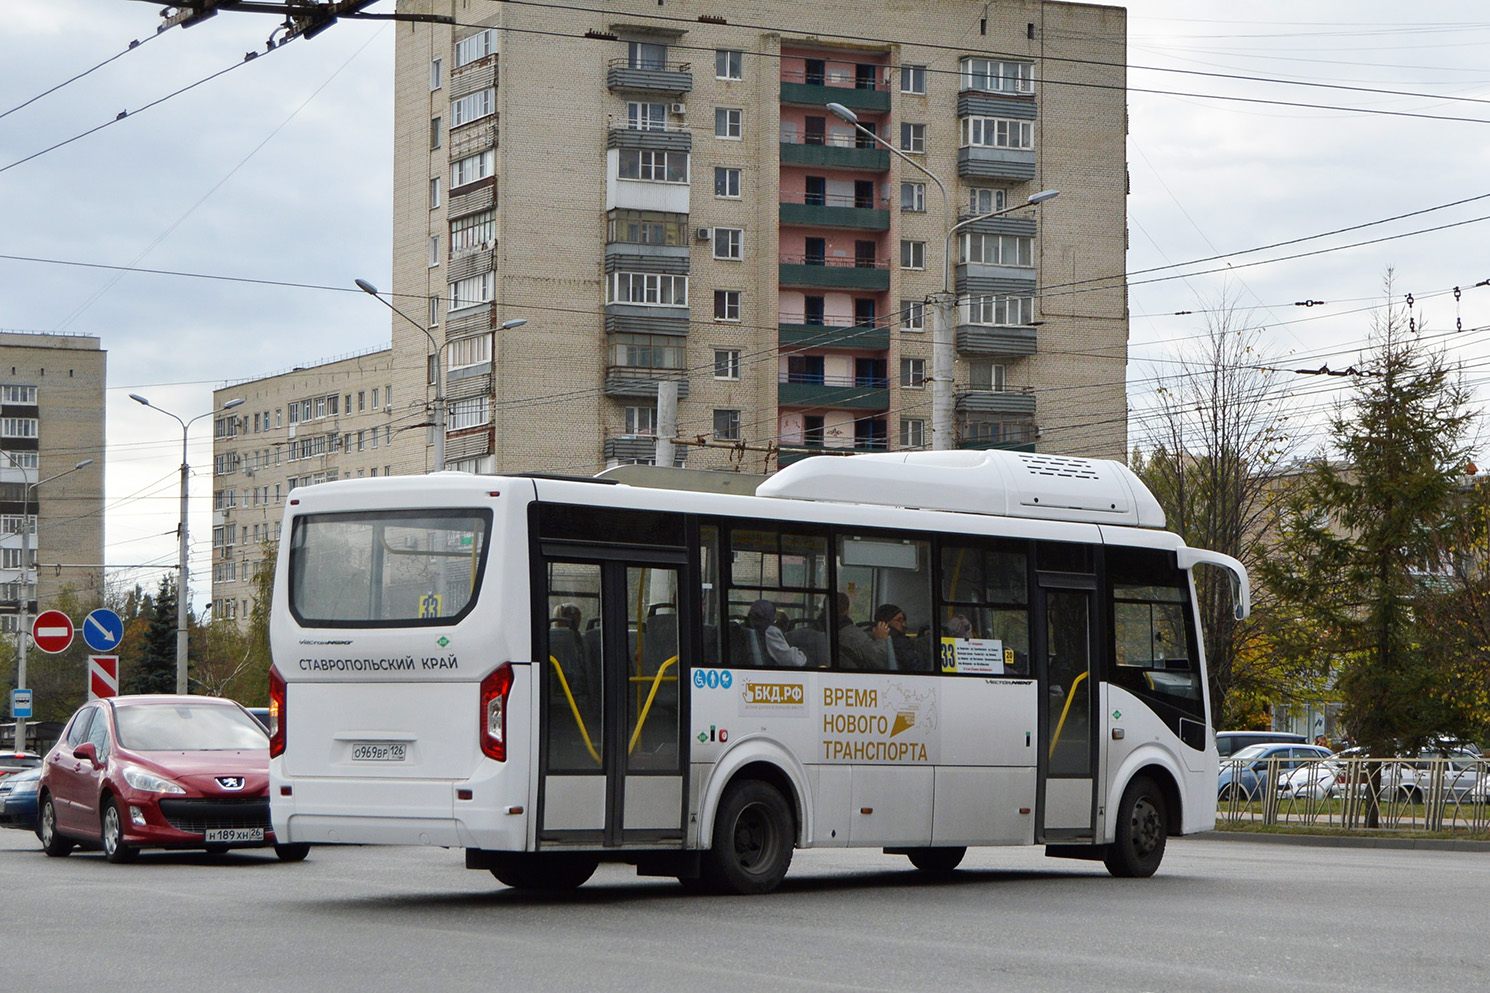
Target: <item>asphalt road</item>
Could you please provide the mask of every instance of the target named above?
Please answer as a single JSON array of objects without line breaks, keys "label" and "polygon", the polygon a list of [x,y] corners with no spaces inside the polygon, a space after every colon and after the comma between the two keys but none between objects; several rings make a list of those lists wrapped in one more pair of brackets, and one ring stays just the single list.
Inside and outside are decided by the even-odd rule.
[{"label": "asphalt road", "polygon": [[572,898],[535,898],[504,888],[486,873],[464,870],[460,852],[432,849],[322,848],[300,864],[279,864],[271,854],[145,853],[135,865],[112,866],[94,852],[47,860],[28,833],[0,830],[0,903],[8,917],[0,941],[0,989],[166,991],[308,990],[316,993],[445,990],[685,991],[692,993],[775,990],[991,991],[1379,991],[1484,989],[1490,982],[1490,943],[1483,938],[1490,853],[1341,849],[1198,838],[1175,840],[1153,880],[1112,880],[1100,864],[1044,859],[1040,849],[976,849],[951,883],[922,883],[903,858],[867,851],[799,851],[783,889],[766,897],[689,897],[671,880],[638,878],[629,867],[605,866]]}]

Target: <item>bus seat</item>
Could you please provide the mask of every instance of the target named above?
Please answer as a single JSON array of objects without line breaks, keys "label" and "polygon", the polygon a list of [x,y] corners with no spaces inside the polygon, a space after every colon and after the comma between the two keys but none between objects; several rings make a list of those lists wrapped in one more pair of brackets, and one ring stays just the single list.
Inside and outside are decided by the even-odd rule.
[{"label": "bus seat", "polygon": [[826,632],[819,630],[811,624],[793,627],[785,636],[788,644],[801,650],[805,655],[807,668],[823,668],[827,666],[829,655],[828,637]]}]

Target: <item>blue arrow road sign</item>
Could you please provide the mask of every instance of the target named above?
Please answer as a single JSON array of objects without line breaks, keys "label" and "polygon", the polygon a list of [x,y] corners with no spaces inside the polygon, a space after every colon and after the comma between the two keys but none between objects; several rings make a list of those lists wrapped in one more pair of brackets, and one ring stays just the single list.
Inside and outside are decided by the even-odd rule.
[{"label": "blue arrow road sign", "polygon": [[117,613],[107,608],[98,608],[89,613],[81,626],[84,639],[89,647],[100,653],[113,652],[121,642],[123,634],[123,622]]}]

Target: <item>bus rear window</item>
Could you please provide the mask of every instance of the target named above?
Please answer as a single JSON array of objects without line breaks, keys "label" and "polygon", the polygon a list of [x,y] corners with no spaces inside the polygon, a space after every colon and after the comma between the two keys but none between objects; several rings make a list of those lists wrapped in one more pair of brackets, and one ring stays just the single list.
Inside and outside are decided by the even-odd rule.
[{"label": "bus rear window", "polygon": [[297,519],[292,532],[289,571],[289,606],[298,623],[307,627],[359,627],[449,625],[464,616],[476,598],[486,562],[492,517],[488,509],[450,510],[308,515]]}]

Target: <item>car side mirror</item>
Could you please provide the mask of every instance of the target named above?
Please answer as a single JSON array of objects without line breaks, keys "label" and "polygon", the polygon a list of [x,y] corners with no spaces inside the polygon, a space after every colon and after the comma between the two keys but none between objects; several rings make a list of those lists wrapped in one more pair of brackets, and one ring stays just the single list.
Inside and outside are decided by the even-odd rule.
[{"label": "car side mirror", "polygon": [[93,742],[84,742],[76,747],[73,752],[73,756],[78,759],[85,759],[91,763],[96,768],[100,764],[98,760],[96,746]]}]

